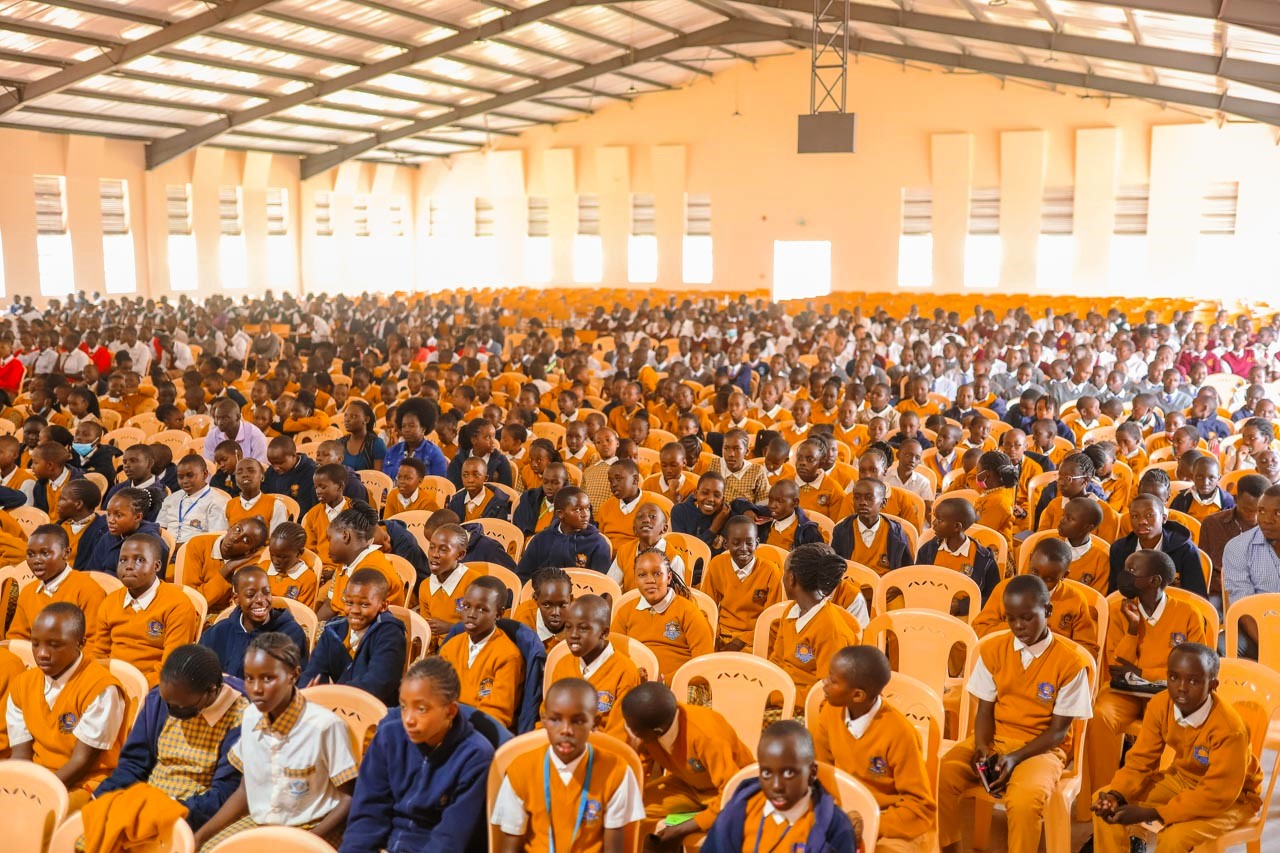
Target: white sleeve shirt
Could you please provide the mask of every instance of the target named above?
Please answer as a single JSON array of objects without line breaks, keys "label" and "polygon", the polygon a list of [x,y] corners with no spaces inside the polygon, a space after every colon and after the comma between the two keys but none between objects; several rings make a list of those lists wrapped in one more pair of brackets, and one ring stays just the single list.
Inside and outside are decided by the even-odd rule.
[{"label": "white sleeve shirt", "polygon": [[[116,689],[105,689],[84,711],[72,732],[76,739],[92,748],[102,750],[111,748],[116,742],[124,720],[125,704],[123,695]],[[6,702],[6,718],[11,746],[32,741],[33,737],[26,723],[23,711],[17,708],[11,695]],[[59,679],[44,678],[44,697],[47,707],[51,708],[80,665],[81,659],[77,659]]]},{"label": "white sleeve shirt", "polygon": [[[1058,690],[1053,709],[1054,715],[1086,719],[1092,718],[1093,714],[1092,696],[1087,669],[1083,668],[1072,680]],[[983,659],[979,656],[969,681],[968,691],[978,699],[993,702],[997,701],[998,695],[997,687],[993,677],[985,665]],[[1025,656],[1039,657],[1053,640],[1051,633],[1047,639],[1030,650],[1015,642],[1015,647]]]},{"label": "white sleeve shirt", "polygon": [[[619,829],[644,818],[645,814],[643,795],[632,770],[628,768],[622,783],[607,804],[604,817],[604,829]],[[525,803],[514,790],[508,778],[504,778],[490,820],[491,824],[499,827],[505,835],[522,836],[527,831],[529,814]],[[566,782],[583,758],[564,766],[553,754],[551,764]]]}]

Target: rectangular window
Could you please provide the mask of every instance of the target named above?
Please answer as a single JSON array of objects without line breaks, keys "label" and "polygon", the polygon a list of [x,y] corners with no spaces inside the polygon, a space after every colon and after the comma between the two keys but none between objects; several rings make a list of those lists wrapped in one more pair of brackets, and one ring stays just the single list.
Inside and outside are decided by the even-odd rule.
[{"label": "rectangular window", "polygon": [[331,192],[316,192],[315,199],[315,237],[332,237],[334,233],[332,221],[332,201]]},{"label": "rectangular window", "polygon": [[288,191],[284,188],[269,187],[266,192],[268,236],[282,236],[288,234]]},{"label": "rectangular window", "polygon": [[969,231],[965,246],[965,287],[992,288],[999,285],[1002,249],[999,234],[1000,188],[976,188],[971,190],[970,199]]},{"label": "rectangular window", "polygon": [[1068,293],[1073,281],[1074,247],[1074,187],[1069,187],[1045,188],[1042,199],[1041,228],[1037,248],[1037,286],[1042,289]]},{"label": "rectangular window", "polygon": [[603,247],[600,235],[600,208],[599,197],[595,195],[582,195],[578,201],[578,227],[574,242],[573,275],[575,283],[593,284],[601,282],[603,277]]},{"label": "rectangular window", "polygon": [[658,276],[658,244],[656,233],[655,197],[651,194],[632,194],[631,199],[631,228],[628,240],[628,279],[630,283],[655,283]]},{"label": "rectangular window", "polygon": [[687,194],[685,202],[685,233],[682,249],[682,278],[685,283],[711,283],[713,276],[713,252],[710,196],[705,194]]},{"label": "rectangular window", "polygon": [[1197,248],[1198,277],[1205,280],[1225,280],[1237,283],[1251,279],[1251,273],[1236,250],[1236,226],[1239,183],[1233,181],[1212,183],[1203,197],[1200,230]]},{"label": "rectangular window", "polygon": [[1116,198],[1116,211],[1114,231],[1111,243],[1110,273],[1111,285],[1129,293],[1134,286],[1145,286],[1149,279],[1148,237],[1149,185],[1127,185],[1119,188]]},{"label": "rectangular window", "polygon": [[773,289],[773,299],[777,301],[793,299],[804,299],[829,295],[831,291],[831,243],[827,241],[774,241]]},{"label": "rectangular window", "polygon": [[228,289],[243,289],[247,287],[247,249],[243,226],[243,208],[241,187],[236,186],[224,186],[219,189],[219,208],[221,235],[219,249],[220,274],[223,286]]},{"label": "rectangular window", "polygon": [[44,176],[38,175],[33,177],[36,206],[38,267],[41,294],[45,296],[67,296],[75,291],[73,256],[65,209],[65,179],[60,176]]},{"label": "rectangular window", "polygon": [[391,236],[397,238],[402,238],[406,237],[405,200],[400,197],[396,197],[391,202],[389,208],[389,216]]},{"label": "rectangular window", "polygon": [[136,292],[136,272],[133,239],[130,233],[128,210],[127,185],[125,181],[116,179],[100,179],[100,208],[103,236],[104,278],[107,294],[123,294]]},{"label": "rectangular window", "polygon": [[288,191],[284,188],[269,187],[267,191],[268,275],[270,286],[278,288],[292,288],[296,283],[296,271],[295,244],[289,233],[288,206]]},{"label": "rectangular window", "polygon": [[475,198],[475,207],[474,236],[478,238],[495,237],[495,215],[494,206],[491,200],[482,198]]},{"label": "rectangular window", "polygon": [[354,236],[363,238],[371,236],[369,197],[365,195],[360,195],[355,197],[353,210],[354,228]]},{"label": "rectangular window", "polygon": [[524,264],[524,274],[527,282],[541,284],[550,282],[552,278],[552,249],[550,235],[550,219],[549,200],[545,197],[531,197],[527,197],[527,235],[525,243]]},{"label": "rectangular window", "polygon": [[902,226],[898,250],[898,280],[901,287],[930,287],[933,281],[932,260],[932,197],[931,188],[908,188],[903,190]]},{"label": "rectangular window", "polygon": [[191,189],[189,184],[166,185],[167,241],[168,262],[170,277],[170,289],[176,291],[195,291],[198,286],[198,265],[192,225]]}]

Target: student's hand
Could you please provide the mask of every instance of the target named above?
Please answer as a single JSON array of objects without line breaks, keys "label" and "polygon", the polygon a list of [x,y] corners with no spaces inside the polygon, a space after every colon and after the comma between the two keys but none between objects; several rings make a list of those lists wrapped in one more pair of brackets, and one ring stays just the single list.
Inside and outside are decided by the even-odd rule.
[{"label": "student's hand", "polygon": [[1091,811],[1104,820],[1111,818],[1122,805],[1119,797],[1114,792],[1104,791],[1098,794],[1097,798],[1091,807]]},{"label": "student's hand", "polygon": [[1120,612],[1128,624],[1127,626],[1129,633],[1136,634],[1143,619],[1139,604],[1136,599],[1122,599],[1120,605]]},{"label": "student's hand", "polygon": [[663,846],[672,844],[698,831],[698,826],[695,820],[690,819],[675,825],[660,826],[653,834]]},{"label": "student's hand", "polygon": [[728,520],[731,514],[731,508],[729,504],[725,502],[714,518],[713,524],[718,527]]},{"label": "student's hand", "polygon": [[1012,512],[1013,516],[1018,519],[1023,519],[1027,517],[1027,513],[1025,509],[1020,506],[1015,505]]},{"label": "student's hand", "polygon": [[453,624],[445,621],[429,617],[425,617],[430,627],[433,637],[445,637],[452,628]]},{"label": "student's hand", "polygon": [[1161,820],[1157,809],[1130,804],[1121,806],[1114,811],[1109,818],[1104,818],[1108,823],[1128,826],[1140,824],[1151,821],[1157,821]]},{"label": "student's hand", "polygon": [[860,813],[855,810],[850,810],[845,812],[852,825],[855,839],[857,840],[858,850],[863,850],[862,841],[864,829],[864,821]]},{"label": "student's hand", "polygon": [[734,639],[724,644],[721,650],[724,651],[737,652],[745,649],[745,643],[739,639]]},{"label": "student's hand", "polygon": [[1122,658],[1117,658],[1118,663],[1110,665],[1110,673],[1112,678],[1122,677],[1128,673],[1131,673],[1137,676],[1141,676],[1141,671],[1139,667],[1133,663]]},{"label": "student's hand", "polygon": [[1015,752],[1003,755],[993,756],[992,760],[997,774],[990,787],[993,793],[1001,792],[1007,785],[1010,780],[1012,773],[1021,760]]},{"label": "student's hand", "polygon": [[324,674],[320,673],[313,677],[310,682],[305,686],[310,687],[319,685],[323,683]]},{"label": "student's hand", "polygon": [[743,513],[744,516],[748,518],[754,523],[758,523],[758,518],[757,513],[753,510],[748,510]]}]

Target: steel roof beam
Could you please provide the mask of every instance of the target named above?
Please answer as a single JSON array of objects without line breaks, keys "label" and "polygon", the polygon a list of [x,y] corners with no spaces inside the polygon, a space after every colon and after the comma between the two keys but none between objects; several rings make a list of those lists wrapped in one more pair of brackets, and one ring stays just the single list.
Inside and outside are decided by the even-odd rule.
[{"label": "steel roof beam", "polygon": [[1219,21],[1236,26],[1249,28],[1280,36],[1280,4],[1272,0],[1081,0],[1084,2],[1138,11],[1145,11]]}]

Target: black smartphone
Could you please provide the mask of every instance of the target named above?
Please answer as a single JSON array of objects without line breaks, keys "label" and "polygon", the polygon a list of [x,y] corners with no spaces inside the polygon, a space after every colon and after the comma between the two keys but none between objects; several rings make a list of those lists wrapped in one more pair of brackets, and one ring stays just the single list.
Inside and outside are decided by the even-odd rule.
[{"label": "black smartphone", "polygon": [[992,785],[998,776],[998,773],[996,756],[992,755],[985,758],[981,759],[974,764],[980,781],[987,792],[993,794]]}]

